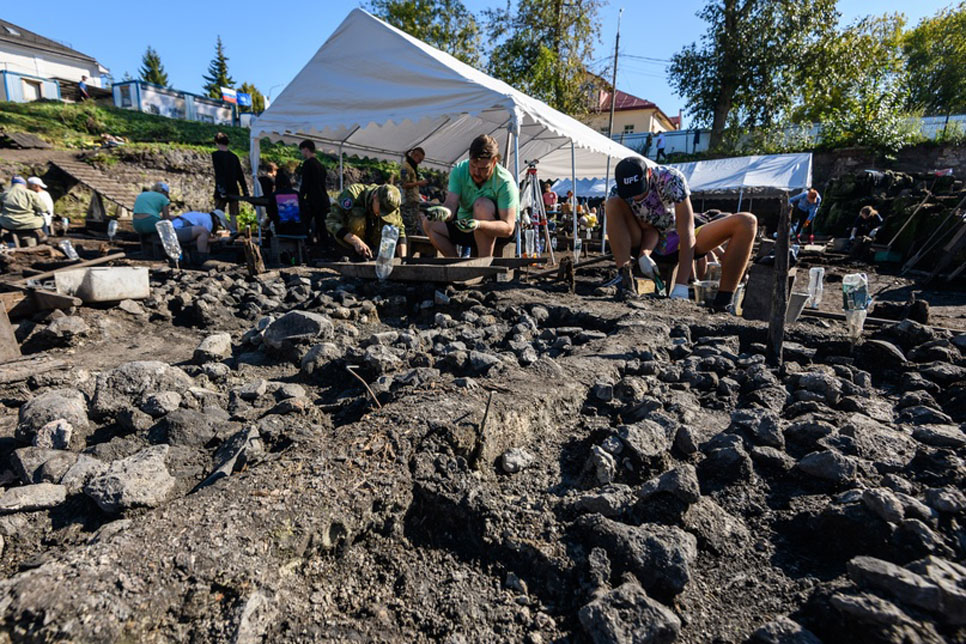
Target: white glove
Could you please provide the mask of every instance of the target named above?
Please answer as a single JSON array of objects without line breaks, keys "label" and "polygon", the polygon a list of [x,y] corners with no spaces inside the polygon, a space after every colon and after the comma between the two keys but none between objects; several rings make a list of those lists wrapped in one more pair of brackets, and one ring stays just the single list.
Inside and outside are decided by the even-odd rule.
[{"label": "white glove", "polygon": [[653,279],[658,272],[658,268],[655,262],[647,254],[643,254],[638,258],[638,263],[641,271],[644,276]]},{"label": "white glove", "polygon": [[675,284],[671,292],[670,297],[672,299],[682,299],[686,300],[689,299],[689,290],[687,285],[681,284]]}]

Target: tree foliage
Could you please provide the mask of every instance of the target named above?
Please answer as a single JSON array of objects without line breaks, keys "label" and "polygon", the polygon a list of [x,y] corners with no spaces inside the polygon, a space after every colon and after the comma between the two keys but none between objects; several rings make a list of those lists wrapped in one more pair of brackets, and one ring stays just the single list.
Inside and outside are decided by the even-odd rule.
[{"label": "tree foliage", "polygon": [[496,43],[488,54],[487,71],[516,88],[566,113],[580,113],[588,111],[588,97],[582,89],[585,80],[586,62],[593,58],[594,47],[599,40],[600,32],[599,10],[604,2],[600,0],[519,0],[513,12],[509,5],[504,9],[485,10],[486,32],[494,37]]},{"label": "tree foliage", "polygon": [[966,110],[966,3],[961,3],[957,6],[944,9],[932,18],[923,19],[918,26],[907,33],[904,46],[909,77],[910,94],[908,103],[910,107],[923,110],[928,114],[948,115]]},{"label": "tree foliage", "polygon": [[811,47],[829,33],[830,25],[836,24],[835,0],[710,0],[698,14],[709,25],[699,43],[692,43],[674,55],[669,69],[670,81],[680,95],[685,97],[689,111],[698,123],[712,126],[711,145],[717,147],[729,122],[745,128],[771,125],[780,120],[793,101],[794,81],[803,68],[810,69],[808,54]]},{"label": "tree foliage", "polygon": [[265,97],[252,83],[244,82],[238,89],[239,92],[250,94],[253,101],[251,107],[245,106],[239,106],[239,111],[244,112],[251,112],[255,114],[259,114],[265,110]]},{"label": "tree foliage", "polygon": [[142,65],[139,71],[140,76],[143,81],[166,87],[169,85],[168,77],[161,62],[159,54],[149,45],[142,58]]},{"label": "tree foliage", "polygon": [[370,0],[367,9],[381,19],[415,37],[475,67],[480,66],[480,55],[481,39],[479,25],[475,15],[459,0]]},{"label": "tree foliage", "polygon": [[222,96],[221,87],[226,87],[230,88],[234,86],[234,81],[229,74],[228,67],[228,58],[225,53],[223,44],[219,35],[216,44],[216,51],[215,56],[209,64],[207,72],[203,77],[205,83],[203,87],[205,94],[209,97],[220,100]]}]

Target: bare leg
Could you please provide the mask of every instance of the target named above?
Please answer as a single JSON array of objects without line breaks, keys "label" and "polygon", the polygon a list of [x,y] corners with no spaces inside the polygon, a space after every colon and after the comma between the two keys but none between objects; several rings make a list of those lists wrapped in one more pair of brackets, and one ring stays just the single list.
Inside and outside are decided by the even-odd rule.
[{"label": "bare leg", "polygon": [[[482,221],[494,221],[498,218],[494,202],[487,198],[481,198],[476,200],[473,207],[473,218]],[[474,238],[477,248],[477,257],[489,257],[493,255],[496,237],[477,229],[474,233]]]},{"label": "bare leg", "polygon": [[608,238],[617,267],[620,268],[630,261],[631,248],[639,246],[642,242],[643,232],[626,202],[618,197],[611,197],[605,203],[605,215],[607,219]]},{"label": "bare leg", "polygon": [[456,247],[449,238],[446,223],[444,222],[426,220],[426,224],[424,226],[424,230],[435,248],[445,257],[457,257]]},{"label": "bare leg", "polygon": [[699,254],[706,253],[723,243],[729,242],[722,263],[722,274],[720,282],[720,291],[733,292],[745,270],[750,256],[757,230],[757,220],[753,214],[743,211],[702,226],[697,234],[695,252]]}]

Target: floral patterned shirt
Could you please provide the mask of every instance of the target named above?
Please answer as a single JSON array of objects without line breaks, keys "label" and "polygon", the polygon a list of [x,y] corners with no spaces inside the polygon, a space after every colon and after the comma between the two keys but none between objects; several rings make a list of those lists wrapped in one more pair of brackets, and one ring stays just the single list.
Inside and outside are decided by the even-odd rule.
[{"label": "floral patterned shirt", "polygon": [[[674,208],[675,204],[682,202],[690,196],[690,191],[684,176],[678,169],[667,166],[657,166],[652,168],[646,191],[642,200],[629,199],[625,200],[636,217],[643,222],[651,225],[661,233],[676,229],[676,221]],[[616,185],[611,190],[611,196],[617,196]]]}]

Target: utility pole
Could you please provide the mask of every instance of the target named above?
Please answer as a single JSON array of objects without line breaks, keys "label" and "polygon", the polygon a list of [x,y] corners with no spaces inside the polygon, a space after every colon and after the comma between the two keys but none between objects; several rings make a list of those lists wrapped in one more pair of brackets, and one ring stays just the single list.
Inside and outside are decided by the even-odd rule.
[{"label": "utility pole", "polygon": [[608,128],[608,137],[612,139],[613,133],[613,125],[615,113],[616,97],[616,86],[620,30],[620,25],[623,9],[622,7],[619,11],[616,39],[615,40],[615,49],[612,82],[611,101]]}]

